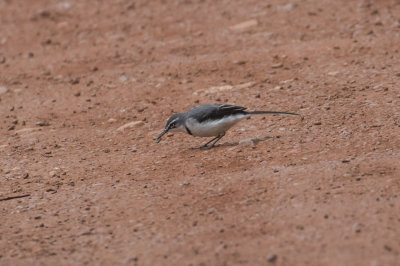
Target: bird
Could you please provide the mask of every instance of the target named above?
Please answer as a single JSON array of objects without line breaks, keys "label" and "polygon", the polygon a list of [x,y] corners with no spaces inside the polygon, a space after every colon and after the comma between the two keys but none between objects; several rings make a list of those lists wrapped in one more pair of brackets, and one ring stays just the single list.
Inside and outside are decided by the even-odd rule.
[{"label": "bird", "polygon": [[237,123],[242,120],[253,115],[264,114],[279,114],[299,116],[299,114],[289,112],[271,111],[246,111],[247,108],[239,106],[226,104],[205,104],[196,106],[184,113],[178,113],[174,114],[168,119],[164,129],[156,139],[157,144],[167,132],[182,132],[197,137],[215,137],[200,147],[200,149],[212,148],[221,138],[225,136],[227,130],[228,130]]}]

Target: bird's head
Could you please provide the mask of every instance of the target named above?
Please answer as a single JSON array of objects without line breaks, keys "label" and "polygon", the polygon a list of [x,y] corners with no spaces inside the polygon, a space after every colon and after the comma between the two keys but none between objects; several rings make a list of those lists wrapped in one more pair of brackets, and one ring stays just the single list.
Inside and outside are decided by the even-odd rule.
[{"label": "bird's head", "polygon": [[163,135],[170,131],[180,131],[185,132],[184,125],[184,119],[183,114],[178,113],[171,116],[168,120],[164,129],[157,138],[156,141],[157,143],[160,142]]}]

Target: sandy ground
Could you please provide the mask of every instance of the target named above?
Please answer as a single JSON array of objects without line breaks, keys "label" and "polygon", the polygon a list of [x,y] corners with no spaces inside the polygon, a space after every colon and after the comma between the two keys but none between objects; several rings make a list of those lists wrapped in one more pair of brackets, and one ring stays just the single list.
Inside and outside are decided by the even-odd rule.
[{"label": "sandy ground", "polygon": [[[400,2],[396,0],[371,1],[325,0],[281,1],[214,1],[210,0],[156,1],[52,1],[48,0],[26,1],[0,0],[0,265],[346,265],[399,265],[400,257]],[[208,140],[177,133],[168,135],[158,145],[154,140],[171,114],[205,103],[231,103],[252,109],[298,112],[303,118],[283,116],[259,116],[243,121],[229,132],[215,149],[191,150]]]}]

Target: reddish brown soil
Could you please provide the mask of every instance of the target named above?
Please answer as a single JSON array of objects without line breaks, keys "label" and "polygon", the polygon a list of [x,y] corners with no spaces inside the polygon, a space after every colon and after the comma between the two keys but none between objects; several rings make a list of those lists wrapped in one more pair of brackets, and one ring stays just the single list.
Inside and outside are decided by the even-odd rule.
[{"label": "reddish brown soil", "polygon": [[[400,258],[400,3],[396,0],[372,1],[325,0],[285,1],[221,1],[203,0],[165,1],[23,1],[1,0],[0,8],[0,265],[122,265],[398,265]],[[255,109],[299,112],[303,118],[283,116],[258,116],[242,122],[227,133],[218,147],[208,150],[191,150],[208,140],[181,134],[169,134],[157,145],[154,140],[171,114],[203,103],[230,103]],[[144,122],[119,132],[118,127],[133,121]]]}]

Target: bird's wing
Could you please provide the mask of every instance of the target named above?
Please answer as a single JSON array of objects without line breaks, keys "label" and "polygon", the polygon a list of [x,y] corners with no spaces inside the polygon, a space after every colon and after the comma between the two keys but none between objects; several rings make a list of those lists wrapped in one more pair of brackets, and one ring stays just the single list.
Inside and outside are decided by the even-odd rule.
[{"label": "bird's wing", "polygon": [[208,120],[214,120],[221,119],[226,116],[230,115],[241,114],[246,114],[245,109],[247,108],[238,106],[230,105],[205,105],[204,107],[200,106],[201,110],[197,110],[198,112],[197,111],[198,116],[195,118],[199,121],[197,122],[202,122]]}]

